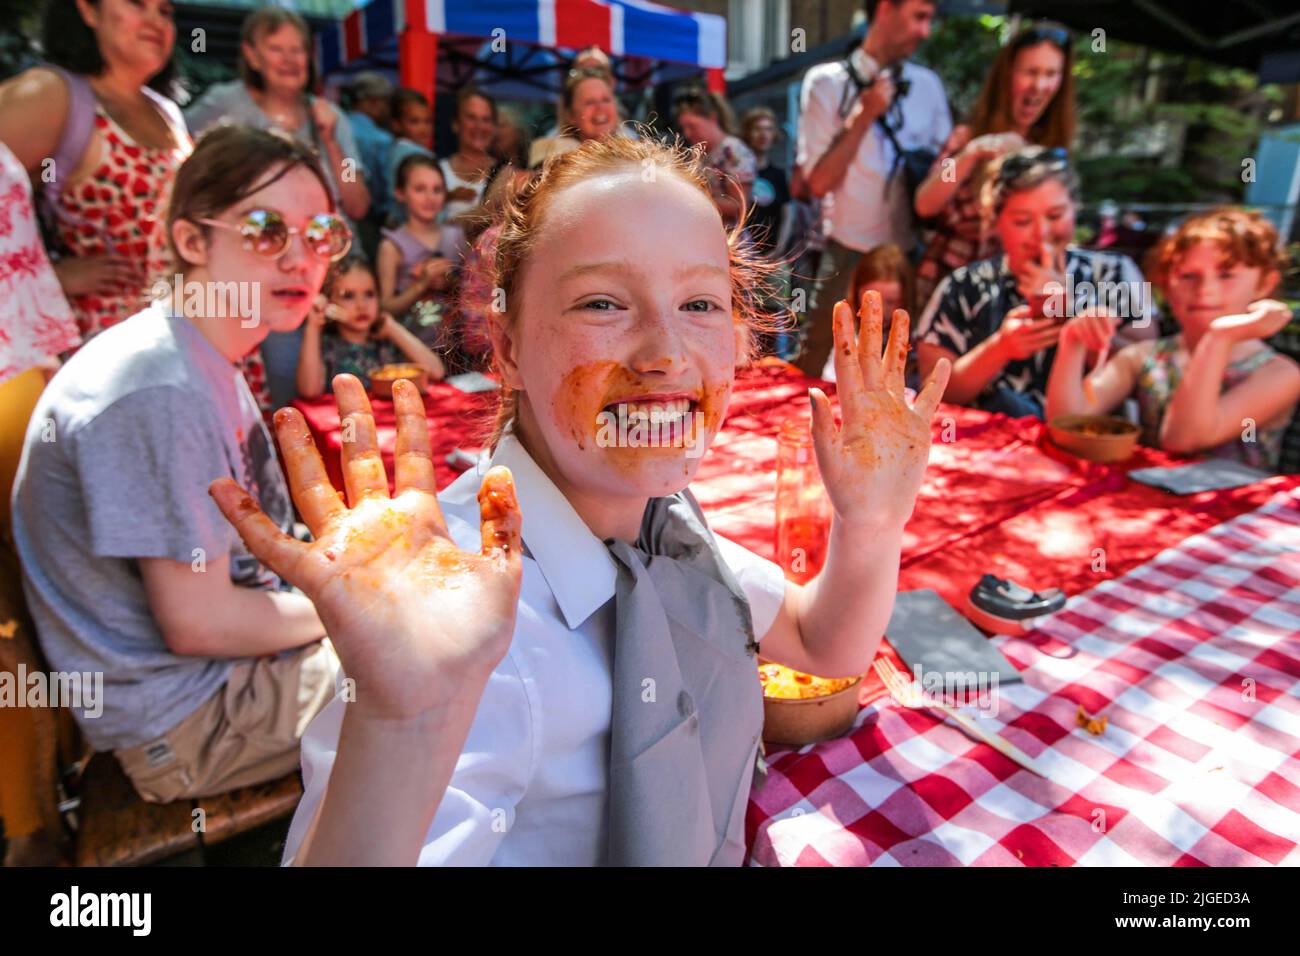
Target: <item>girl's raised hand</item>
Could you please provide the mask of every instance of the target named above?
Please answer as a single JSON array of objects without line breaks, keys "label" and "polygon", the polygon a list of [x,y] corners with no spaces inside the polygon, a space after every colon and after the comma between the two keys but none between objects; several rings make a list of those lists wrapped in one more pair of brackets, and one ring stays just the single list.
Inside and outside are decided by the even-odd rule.
[{"label": "girl's raised hand", "polygon": [[509,470],[493,467],[484,478],[479,493],[482,546],[480,552],[462,552],[450,538],[437,500],[433,460],[422,399],[413,384],[399,380],[392,389],[398,426],[395,460],[396,497],[390,497],[387,477],[377,445],[375,423],[365,392],[356,376],[338,375],[333,389],[344,428],[343,465],[348,505],[334,489],[301,412],[281,408],[274,419],[293,498],[314,539],[309,545],[281,533],[245,491],[228,478],[213,482],[210,493],[256,557],[311,598],[349,676],[355,680],[355,700],[348,705],[371,717],[398,720],[416,717],[434,705],[436,688],[445,687],[447,675],[470,682],[485,679],[507,651],[513,631],[521,579],[521,518]]},{"label": "girl's raised hand", "polygon": [[1292,318],[1292,313],[1285,303],[1274,299],[1264,299],[1251,302],[1246,313],[1217,317],[1211,324],[1211,329],[1221,334],[1226,334],[1234,341],[1242,341],[1267,338],[1279,332],[1289,324]]},{"label": "girl's raised hand", "polygon": [[317,329],[323,329],[328,317],[327,311],[331,305],[326,296],[318,294],[313,301],[308,313],[307,320],[307,324],[311,327]]},{"label": "girl's raised hand", "polygon": [[904,371],[909,345],[909,316],[905,310],[895,310],[889,340],[882,357],[883,306],[879,293],[871,289],[863,297],[860,334],[854,334],[852,310],[846,301],[837,302],[834,310],[835,368],[843,426],[836,430],[831,403],[822,391],[812,388],[812,432],[820,471],[838,521],[846,525],[876,530],[899,530],[911,515],[927,463],[931,440],[931,420],[946,387],[951,369],[949,361],[941,358],[913,405],[908,404],[904,390]]},{"label": "girl's raised hand", "polygon": [[439,256],[425,260],[422,264],[420,270],[420,280],[426,289],[438,289],[445,285],[445,279],[454,265],[449,258]]}]

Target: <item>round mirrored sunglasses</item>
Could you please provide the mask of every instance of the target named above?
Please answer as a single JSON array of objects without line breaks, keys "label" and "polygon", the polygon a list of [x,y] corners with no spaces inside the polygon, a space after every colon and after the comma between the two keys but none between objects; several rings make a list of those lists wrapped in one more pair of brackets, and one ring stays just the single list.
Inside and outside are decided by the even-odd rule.
[{"label": "round mirrored sunglasses", "polygon": [[264,209],[256,209],[247,213],[238,221],[233,223],[207,218],[197,220],[202,224],[239,231],[244,241],[244,248],[266,258],[277,259],[286,253],[295,234],[300,234],[307,249],[319,258],[332,262],[342,259],[351,248],[352,232],[346,221],[340,216],[333,213],[324,213],[313,216],[303,227],[291,227],[278,212]]}]

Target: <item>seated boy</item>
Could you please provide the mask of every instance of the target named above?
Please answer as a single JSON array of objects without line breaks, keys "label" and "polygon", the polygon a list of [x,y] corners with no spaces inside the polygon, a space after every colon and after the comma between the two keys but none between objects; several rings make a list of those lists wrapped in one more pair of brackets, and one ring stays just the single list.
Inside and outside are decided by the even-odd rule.
[{"label": "seated boy", "polygon": [[[303,222],[330,202],[313,154],[289,140],[245,127],[223,127],[204,138],[178,174],[173,197],[172,247],[188,283],[233,289],[242,279],[257,292],[261,321],[245,322],[232,315],[176,315],[172,301],[154,304],[89,341],[52,379],[31,416],[13,495],[14,536],[23,569],[26,597],[46,659],[57,672],[86,674],[103,688],[93,709],[72,710],[84,735],[97,751],[113,751],[141,797],[154,803],[207,795],[276,778],[298,767],[301,734],[314,714],[334,696],[337,659],[313,606],[249,554],[207,494],[210,481],[224,475],[239,479],[278,525],[289,530],[293,512],[274,446],[237,363],[273,331],[300,325],[312,295],[275,295],[290,282],[315,293],[328,263],[297,249],[284,259],[261,257],[233,224],[245,205],[276,211],[291,223]],[[204,208],[212,196],[227,197],[231,207]],[[202,230],[201,224],[229,221],[233,228]]]}]

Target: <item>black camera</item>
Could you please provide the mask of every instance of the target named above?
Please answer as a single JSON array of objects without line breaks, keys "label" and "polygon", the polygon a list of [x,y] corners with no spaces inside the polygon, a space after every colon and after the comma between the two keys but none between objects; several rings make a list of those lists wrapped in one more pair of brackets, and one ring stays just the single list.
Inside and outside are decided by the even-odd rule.
[{"label": "black camera", "polygon": [[894,102],[906,97],[910,88],[910,80],[906,79],[903,74],[903,64],[900,62],[892,65],[888,68],[895,87]]},{"label": "black camera", "polygon": [[841,117],[846,116],[855,97],[871,87],[882,72],[888,72],[894,85],[894,94],[889,108],[894,108],[907,94],[910,88],[910,81],[903,76],[903,62],[898,62],[880,70],[870,56],[859,47],[852,51],[847,59],[846,64],[850,80],[841,99],[839,113]]}]

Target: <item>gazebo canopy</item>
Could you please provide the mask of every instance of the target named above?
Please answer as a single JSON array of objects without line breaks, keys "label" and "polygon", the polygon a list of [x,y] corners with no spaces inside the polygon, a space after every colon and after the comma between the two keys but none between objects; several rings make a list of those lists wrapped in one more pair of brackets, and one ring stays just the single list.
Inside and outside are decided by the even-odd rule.
[{"label": "gazebo canopy", "polygon": [[554,98],[560,88],[567,59],[550,51],[598,46],[614,59],[621,79],[637,85],[678,79],[704,71],[717,81],[726,65],[726,20],[720,16],[683,11],[642,0],[374,0],[318,34],[319,61],[324,74],[376,67],[408,71],[407,52],[399,52],[403,34],[437,35],[436,64],[438,85],[458,86],[470,79],[498,95],[516,98]]}]

